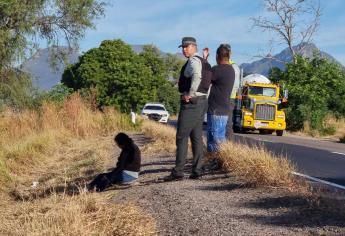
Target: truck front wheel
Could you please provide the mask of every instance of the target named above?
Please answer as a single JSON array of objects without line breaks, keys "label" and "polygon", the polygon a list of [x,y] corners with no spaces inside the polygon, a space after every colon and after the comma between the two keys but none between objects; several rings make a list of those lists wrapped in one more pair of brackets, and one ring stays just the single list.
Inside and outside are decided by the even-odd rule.
[{"label": "truck front wheel", "polygon": [[285,131],[282,130],[276,130],[276,135],[279,136],[283,136],[283,132]]}]

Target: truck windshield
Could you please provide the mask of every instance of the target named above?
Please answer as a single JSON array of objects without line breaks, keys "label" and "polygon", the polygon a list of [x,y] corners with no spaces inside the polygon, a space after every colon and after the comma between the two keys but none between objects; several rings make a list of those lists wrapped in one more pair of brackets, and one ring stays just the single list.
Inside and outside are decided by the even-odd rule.
[{"label": "truck windshield", "polygon": [[276,89],[274,88],[255,87],[250,87],[249,89],[249,93],[250,95],[263,96],[275,97],[276,95]]}]

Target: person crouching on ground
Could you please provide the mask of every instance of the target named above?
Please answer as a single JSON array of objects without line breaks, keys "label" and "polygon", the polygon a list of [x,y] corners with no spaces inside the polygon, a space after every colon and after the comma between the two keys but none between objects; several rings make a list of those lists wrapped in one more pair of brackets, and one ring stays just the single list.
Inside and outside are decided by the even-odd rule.
[{"label": "person crouching on ground", "polygon": [[117,162],[116,167],[113,171],[106,173],[101,173],[92,181],[87,186],[88,190],[92,190],[101,191],[114,184],[129,184],[134,182],[138,177],[140,171],[141,161],[141,153],[138,147],[128,135],[124,133],[119,133],[115,136],[114,140],[118,147],[122,150],[119,157]]}]

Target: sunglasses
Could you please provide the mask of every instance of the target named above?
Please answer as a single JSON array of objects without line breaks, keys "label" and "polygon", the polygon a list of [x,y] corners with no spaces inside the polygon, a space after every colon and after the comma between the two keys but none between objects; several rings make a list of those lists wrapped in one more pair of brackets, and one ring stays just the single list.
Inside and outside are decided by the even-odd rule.
[{"label": "sunglasses", "polygon": [[221,47],[225,47],[229,50],[231,50],[231,46],[228,44],[225,43],[220,45]]}]

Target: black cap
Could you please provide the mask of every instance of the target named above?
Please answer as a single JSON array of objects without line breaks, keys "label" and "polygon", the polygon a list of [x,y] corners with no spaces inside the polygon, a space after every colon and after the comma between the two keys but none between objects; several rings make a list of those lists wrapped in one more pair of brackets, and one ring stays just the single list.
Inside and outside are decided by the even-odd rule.
[{"label": "black cap", "polygon": [[181,46],[180,44],[179,47],[184,47],[190,45],[188,44],[192,44],[197,45],[196,40],[194,37],[183,37],[182,40]]}]

